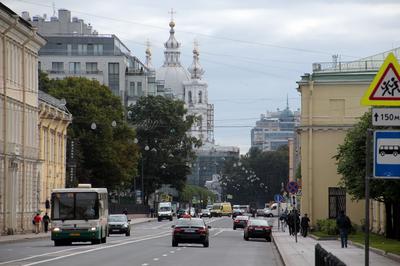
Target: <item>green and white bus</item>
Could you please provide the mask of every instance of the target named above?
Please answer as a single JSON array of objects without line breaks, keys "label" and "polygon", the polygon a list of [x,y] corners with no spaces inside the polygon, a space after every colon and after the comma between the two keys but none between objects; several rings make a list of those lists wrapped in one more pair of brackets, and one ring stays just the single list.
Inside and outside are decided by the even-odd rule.
[{"label": "green and white bus", "polygon": [[90,184],[79,184],[77,188],[53,189],[51,196],[51,217],[52,223],[51,238],[54,242],[54,246],[68,245],[74,242],[85,242],[89,241],[93,244],[106,243],[108,216],[108,194],[106,188],[92,188]]}]

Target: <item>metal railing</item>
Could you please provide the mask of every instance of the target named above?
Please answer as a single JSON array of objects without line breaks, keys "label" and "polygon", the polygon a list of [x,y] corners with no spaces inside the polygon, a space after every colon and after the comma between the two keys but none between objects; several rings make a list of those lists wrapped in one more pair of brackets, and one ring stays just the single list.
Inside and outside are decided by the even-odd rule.
[{"label": "metal railing", "polygon": [[327,252],[320,244],[316,244],[315,247],[315,266],[346,266],[346,264],[344,263],[331,253]]},{"label": "metal railing", "polygon": [[70,75],[102,75],[103,73],[104,72],[99,70],[95,71],[90,71],[86,70],[74,71],[56,70],[46,70],[45,72],[49,74],[58,74],[65,75],[63,74]]},{"label": "metal railing", "polygon": [[342,72],[365,71],[377,71],[383,63],[385,61],[381,60],[359,60],[361,61],[343,62],[328,62],[314,63],[312,64],[313,72],[315,73],[328,72]]}]

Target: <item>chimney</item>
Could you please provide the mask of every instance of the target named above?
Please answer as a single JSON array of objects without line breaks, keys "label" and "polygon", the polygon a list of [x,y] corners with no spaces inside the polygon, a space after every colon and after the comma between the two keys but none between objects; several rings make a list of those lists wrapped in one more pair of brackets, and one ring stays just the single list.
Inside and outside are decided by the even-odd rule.
[{"label": "chimney", "polygon": [[71,12],[69,10],[63,9],[59,9],[58,12],[58,18],[61,23],[70,23],[71,21]]}]

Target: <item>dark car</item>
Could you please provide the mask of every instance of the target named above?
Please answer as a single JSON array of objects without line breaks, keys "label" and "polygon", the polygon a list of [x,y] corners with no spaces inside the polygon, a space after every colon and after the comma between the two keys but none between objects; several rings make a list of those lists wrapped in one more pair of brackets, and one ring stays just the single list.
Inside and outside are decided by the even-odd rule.
[{"label": "dark car", "polygon": [[131,228],[130,221],[125,214],[115,214],[113,215],[109,215],[108,220],[108,235],[111,234],[125,234],[126,236],[130,236],[130,232]]},{"label": "dark car", "polygon": [[182,218],[183,215],[186,214],[186,210],[184,209],[180,209],[176,212],[178,213],[176,214],[178,219]]},{"label": "dark car", "polygon": [[242,210],[240,209],[233,209],[232,213],[232,217],[233,219],[238,216],[243,214]]},{"label": "dark car", "polygon": [[245,228],[249,220],[249,216],[240,216],[242,215],[238,216],[234,219],[233,224],[233,229],[236,230],[236,228]]},{"label": "dark car", "polygon": [[209,247],[209,230],[210,226],[207,226],[203,220],[199,218],[182,218],[178,219],[176,225],[173,225],[172,246],[175,247],[180,243],[196,243],[203,244],[204,247]]},{"label": "dark car", "polygon": [[264,238],[269,242],[271,242],[271,238],[272,224],[271,222],[267,220],[256,219],[252,219],[248,221],[247,225],[244,230],[244,239],[248,242],[249,238]]}]

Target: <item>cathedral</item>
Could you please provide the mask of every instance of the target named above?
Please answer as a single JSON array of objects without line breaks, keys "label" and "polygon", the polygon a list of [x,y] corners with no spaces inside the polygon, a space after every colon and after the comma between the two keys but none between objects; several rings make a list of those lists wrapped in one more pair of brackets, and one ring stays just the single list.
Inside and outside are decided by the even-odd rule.
[{"label": "cathedral", "polygon": [[[193,57],[192,63],[187,69],[182,66],[180,59],[181,52],[180,51],[181,44],[175,39],[175,23],[172,18],[169,24],[170,28],[168,40],[164,44],[164,64],[155,72],[157,88],[157,92],[162,92],[165,96],[184,101],[189,115],[195,115],[198,119],[189,132],[193,136],[202,140],[203,145],[195,151],[197,156],[196,160],[192,165],[192,172],[188,179],[189,184],[204,186],[206,181],[217,180],[222,173],[225,159],[232,158],[239,158],[239,147],[218,146],[214,142],[214,105],[208,103],[208,84],[203,78],[204,70],[201,65],[199,60],[200,54],[197,42],[194,42]],[[150,69],[154,69],[151,62],[151,52],[148,47],[146,51],[146,66]],[[220,191],[215,190],[218,195]]]},{"label": "cathedral", "polygon": [[[157,91],[162,92],[165,96],[184,101],[189,115],[195,115],[198,119],[191,129],[190,134],[195,137],[202,140],[202,143],[214,143],[214,106],[208,103],[208,85],[203,79],[204,71],[199,61],[199,51],[197,43],[195,41],[193,52],[193,62],[186,70],[182,65],[180,59],[180,50],[181,44],[175,39],[175,23],[172,19],[169,24],[170,28],[170,34],[169,38],[164,44],[165,49],[164,54],[164,63],[156,72],[156,77]],[[151,53],[148,47],[146,51],[146,65],[149,69],[153,69],[151,61]]]}]

